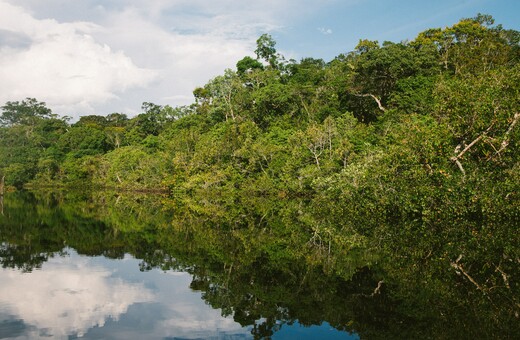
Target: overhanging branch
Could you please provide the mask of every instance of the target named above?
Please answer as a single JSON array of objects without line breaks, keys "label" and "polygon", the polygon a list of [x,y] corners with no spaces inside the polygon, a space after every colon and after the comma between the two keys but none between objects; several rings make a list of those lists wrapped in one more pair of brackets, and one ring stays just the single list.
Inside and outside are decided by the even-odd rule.
[{"label": "overhanging branch", "polygon": [[508,129],[505,133],[503,137],[503,140],[500,147],[496,152],[491,158],[501,154],[500,153],[509,145],[509,136],[512,131],[514,127],[520,119],[520,113],[516,113],[513,118],[513,120],[510,125]]}]

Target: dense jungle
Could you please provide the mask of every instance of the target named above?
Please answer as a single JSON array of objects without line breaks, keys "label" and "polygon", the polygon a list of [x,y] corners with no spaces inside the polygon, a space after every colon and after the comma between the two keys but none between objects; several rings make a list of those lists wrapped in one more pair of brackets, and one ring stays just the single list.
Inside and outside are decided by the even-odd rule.
[{"label": "dense jungle", "polygon": [[[267,321],[256,330],[258,338],[272,335],[276,320],[313,324],[308,308],[313,305],[332,326],[372,338],[513,338],[520,333],[520,72],[520,32],[497,25],[491,16],[480,14],[445,28],[433,28],[420,33],[411,41],[396,42],[360,40],[356,48],[329,61],[311,58],[290,61],[277,52],[275,40],[265,33],[257,41],[256,58],[246,56],[230,69],[194,90],[194,104],[180,107],[143,102],[141,113],[131,119],[124,113],[84,116],[71,124],[69,117],[60,117],[36,98],[6,102],[0,109],[0,176],[2,180],[2,208],[34,230],[20,233],[18,220],[2,220],[3,245],[0,258],[3,266],[30,270],[62,250],[64,242],[82,253],[117,257],[128,252],[142,260],[142,270],[181,268],[194,274],[193,287],[204,292],[208,303],[247,325],[264,316]],[[28,216],[14,212],[21,197],[39,202]],[[59,214],[50,216],[38,210],[39,205],[54,206],[60,202]],[[30,245],[32,238],[44,239],[45,250]],[[95,220],[99,228],[82,228],[84,219]],[[334,294],[320,296],[322,286]],[[70,194],[80,188],[85,197]],[[168,218],[159,220],[159,213],[168,212]],[[275,302],[283,296],[282,310]],[[404,335],[400,324],[410,325]],[[13,260],[16,252],[23,260]]]}]

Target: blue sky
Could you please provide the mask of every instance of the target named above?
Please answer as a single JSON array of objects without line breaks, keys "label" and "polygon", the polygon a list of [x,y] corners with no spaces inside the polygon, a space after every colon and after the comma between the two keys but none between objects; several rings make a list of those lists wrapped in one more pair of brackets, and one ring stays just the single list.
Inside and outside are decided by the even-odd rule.
[{"label": "blue sky", "polygon": [[476,0],[472,1],[440,0],[431,1],[419,0],[368,0],[350,1],[336,1],[331,6],[325,6],[307,18],[302,18],[282,31],[272,33],[280,46],[294,52],[299,56],[309,56],[322,58],[328,61],[340,53],[351,51],[357,44],[360,39],[398,42],[406,39],[411,40],[420,32],[430,28],[451,26],[462,18],[475,17],[478,13],[491,14],[497,22],[508,28],[520,30],[520,1],[512,0]]},{"label": "blue sky", "polygon": [[475,16],[479,12],[491,15],[506,28],[520,30],[520,0],[379,0],[259,0],[253,1],[213,0],[0,0],[0,104],[32,96],[46,103],[56,114],[73,116],[122,112],[131,116],[139,113],[143,101],[164,105],[183,105],[193,102],[192,90],[236,64],[245,55],[253,55],[256,39],[263,33],[270,33],[277,42],[277,50],[288,58],[316,57],[329,61],[339,54],[352,51],[360,39],[399,41],[411,39],[427,28],[451,26],[462,18]]}]

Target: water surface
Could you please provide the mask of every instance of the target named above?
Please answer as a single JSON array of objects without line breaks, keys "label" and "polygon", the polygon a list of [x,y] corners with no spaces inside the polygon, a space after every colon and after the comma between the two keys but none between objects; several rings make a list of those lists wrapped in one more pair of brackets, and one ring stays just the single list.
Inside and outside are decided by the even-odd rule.
[{"label": "water surface", "polygon": [[307,339],[359,339],[516,338],[519,334],[518,245],[510,231],[518,227],[513,221],[459,221],[455,224],[419,224],[415,220],[384,228],[386,241],[379,235],[356,238],[340,234],[331,242],[326,240],[326,228],[341,228],[341,222],[332,216],[313,219],[300,217],[307,208],[304,201],[262,201],[244,206],[234,202],[229,205],[152,195],[91,192],[31,193],[8,193],[1,204],[0,230],[0,338],[23,339],[41,338],[130,339]]}]

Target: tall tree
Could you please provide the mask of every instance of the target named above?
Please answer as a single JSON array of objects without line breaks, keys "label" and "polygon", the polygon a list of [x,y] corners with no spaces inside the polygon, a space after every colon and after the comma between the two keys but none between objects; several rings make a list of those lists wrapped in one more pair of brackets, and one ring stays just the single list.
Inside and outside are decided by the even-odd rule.
[{"label": "tall tree", "polygon": [[276,68],[277,64],[278,58],[277,52],[275,46],[276,46],[276,42],[271,35],[267,34],[262,34],[257,40],[257,50],[256,48],[255,53],[258,59],[262,59],[269,63],[270,67]]}]

